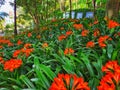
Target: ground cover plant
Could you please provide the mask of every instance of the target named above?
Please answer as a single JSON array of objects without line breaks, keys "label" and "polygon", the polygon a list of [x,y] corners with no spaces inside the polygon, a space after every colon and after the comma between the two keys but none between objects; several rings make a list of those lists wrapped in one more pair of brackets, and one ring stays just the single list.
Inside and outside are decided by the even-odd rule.
[{"label": "ground cover plant", "polygon": [[15,37],[0,37],[0,88],[4,90],[61,90],[119,90],[120,86],[120,69],[119,71],[120,65],[120,22],[113,20],[106,21],[106,19],[102,19],[96,20],[84,18],[79,20],[75,19],[57,19],[51,20],[51,23],[47,26],[43,26],[40,31],[27,30],[21,33]]}]

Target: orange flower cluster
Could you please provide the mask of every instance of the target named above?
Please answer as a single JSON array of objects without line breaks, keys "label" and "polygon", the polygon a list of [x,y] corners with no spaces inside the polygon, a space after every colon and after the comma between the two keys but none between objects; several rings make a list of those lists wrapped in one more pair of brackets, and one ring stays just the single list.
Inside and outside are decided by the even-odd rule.
[{"label": "orange flower cluster", "polygon": [[73,54],[75,51],[71,48],[66,48],[64,51],[64,55],[71,54]]},{"label": "orange flower cluster", "polygon": [[39,35],[37,35],[36,38],[40,39],[42,37]]},{"label": "orange flower cluster", "polygon": [[13,54],[13,57],[18,57],[18,56],[21,52],[21,50],[15,50]]},{"label": "orange flower cluster", "polygon": [[4,47],[0,45],[0,49],[2,49]]},{"label": "orange flower cluster", "polygon": [[107,62],[105,66],[102,67],[102,71],[106,73],[107,74],[103,77],[102,78],[100,82],[100,86],[98,86],[98,90],[116,90],[116,86],[119,85],[120,79],[120,67],[117,62],[118,61],[111,61]]},{"label": "orange flower cluster", "polygon": [[42,44],[43,49],[44,48],[48,47],[48,42],[47,44],[46,42]]},{"label": "orange flower cluster", "polygon": [[51,22],[56,22],[58,20],[56,19],[52,19]]},{"label": "orange flower cluster", "polygon": [[113,39],[106,35],[104,36],[100,36],[98,40],[99,46],[102,48],[106,47],[106,43],[105,45],[106,40],[111,40]]},{"label": "orange flower cluster", "polygon": [[114,28],[118,26],[120,26],[120,24],[118,22],[111,20],[109,20],[108,25],[108,27],[109,29]]},{"label": "orange flower cluster", "polygon": [[22,64],[22,60],[12,59],[9,60],[4,63],[4,70],[8,70],[12,72],[14,71],[12,70],[19,68]]},{"label": "orange flower cluster", "polygon": [[15,50],[13,54],[13,57],[18,57],[18,55],[20,55],[21,53],[21,55],[25,54],[27,58],[31,53],[32,51],[33,53],[33,48],[29,48],[31,47],[31,44],[27,43],[28,44],[25,44],[23,48],[19,50]]},{"label": "orange flower cluster", "polygon": [[49,28],[45,27],[42,27],[42,30],[47,30]]},{"label": "orange flower cluster", "polygon": [[93,41],[89,41],[88,43],[87,41],[86,47],[90,48],[89,47],[91,48],[95,46],[95,43]]},{"label": "orange flower cluster", "polygon": [[23,42],[20,40],[18,40],[17,43],[17,45],[21,45]]},{"label": "orange flower cluster", "polygon": [[58,36],[58,40],[61,41],[66,38],[66,35],[62,34],[63,35]]},{"label": "orange flower cluster", "polygon": [[95,37],[98,37],[100,35],[100,31],[97,29],[95,29],[93,33],[94,38]]},{"label": "orange flower cluster", "polygon": [[92,26],[99,23],[99,21],[97,20],[92,23],[94,24],[90,23],[89,26]]},{"label": "orange flower cluster", "polygon": [[32,36],[32,33],[29,32],[27,36],[30,37]]},{"label": "orange flower cluster", "polygon": [[[50,87],[49,90],[90,90],[90,87],[89,87],[87,82],[84,82],[83,78],[81,77],[77,77],[76,75],[70,74],[58,74],[58,77],[54,78],[54,81]],[[73,81],[71,86],[70,88],[70,84],[73,79]]]},{"label": "orange flower cluster", "polygon": [[76,23],[80,21],[77,19],[69,19],[70,22],[73,22]]},{"label": "orange flower cluster", "polygon": [[67,23],[69,22],[64,22],[65,25],[69,24]]},{"label": "orange flower cluster", "polygon": [[26,57],[30,56],[31,52],[33,52],[33,48],[27,49],[29,48],[24,48],[20,50],[22,51],[21,52],[26,55]]},{"label": "orange flower cluster", "polygon": [[81,24],[73,24],[73,26],[76,30],[83,29],[83,25]]},{"label": "orange flower cluster", "polygon": [[66,32],[66,36],[68,36],[72,34],[73,32],[74,31],[70,30]]},{"label": "orange flower cluster", "polygon": [[59,37],[58,35],[58,40],[61,41],[64,39],[65,39],[74,32],[71,31],[73,30],[69,30],[65,32],[67,33],[65,35],[63,34],[62,33]]},{"label": "orange flower cluster", "polygon": [[3,58],[1,56],[0,58],[0,64],[3,64],[4,62]]},{"label": "orange flower cluster", "polygon": [[64,30],[64,27],[60,27],[60,30]]},{"label": "orange flower cluster", "polygon": [[13,42],[12,44],[11,41],[6,39],[0,39],[0,44],[7,44],[9,46],[13,46]]},{"label": "orange flower cluster", "polygon": [[82,30],[81,35],[82,36],[84,37],[88,35],[89,31],[87,30]]}]

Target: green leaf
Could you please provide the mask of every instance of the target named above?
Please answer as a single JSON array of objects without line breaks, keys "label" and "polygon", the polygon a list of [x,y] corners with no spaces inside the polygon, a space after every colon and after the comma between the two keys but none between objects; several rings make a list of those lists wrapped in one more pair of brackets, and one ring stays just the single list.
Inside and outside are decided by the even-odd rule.
[{"label": "green leaf", "polygon": [[48,67],[42,64],[40,64],[40,68],[52,81],[54,77],[56,77],[55,73]]},{"label": "green leaf", "polygon": [[109,58],[110,60],[112,55],[113,49],[113,45],[112,44],[108,44],[107,49],[107,54]]},{"label": "green leaf", "polygon": [[48,80],[41,70],[40,65],[40,61],[39,63],[38,57],[34,57],[34,68],[38,79],[37,84],[38,82],[41,87],[42,88],[47,90],[49,88],[50,84]]},{"label": "green leaf", "polygon": [[74,70],[73,62],[72,64],[71,62],[68,58],[68,61],[66,58],[66,63],[63,65],[62,66],[64,70],[68,73],[70,73],[74,74],[75,73]]},{"label": "green leaf", "polygon": [[69,55],[70,60],[76,61],[77,62],[81,64],[83,64],[83,62],[79,59],[71,55]]},{"label": "green leaf", "polygon": [[99,79],[95,78],[90,78],[92,79],[88,81],[90,82],[88,82],[90,87],[91,87],[91,90],[97,90],[97,86],[99,85]]},{"label": "green leaf", "polygon": [[34,84],[28,79],[29,78],[24,75],[21,75],[20,78],[28,88],[33,88],[31,89],[35,88]]},{"label": "green leaf", "polygon": [[113,51],[112,56],[112,60],[118,59],[117,58],[117,54],[118,56],[119,49],[117,49]]},{"label": "green leaf", "polygon": [[88,70],[91,77],[95,76],[94,75],[94,70],[91,65],[87,55],[86,55],[82,53],[81,54],[81,58],[86,66]]}]

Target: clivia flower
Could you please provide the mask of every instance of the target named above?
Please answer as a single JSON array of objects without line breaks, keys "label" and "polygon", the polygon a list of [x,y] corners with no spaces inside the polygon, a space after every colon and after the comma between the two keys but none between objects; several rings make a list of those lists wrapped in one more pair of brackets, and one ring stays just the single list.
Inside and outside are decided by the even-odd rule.
[{"label": "clivia flower", "polygon": [[119,86],[120,82],[120,65],[117,64],[119,63],[115,60],[113,61],[109,61],[102,67],[102,71],[105,72],[105,76],[103,76],[100,82],[100,84],[97,88],[99,89],[97,90],[117,90],[115,89]]},{"label": "clivia flower", "polygon": [[82,30],[81,35],[82,36],[84,37],[88,35],[89,31],[87,30]]},{"label": "clivia flower", "polygon": [[59,36],[58,35],[58,40],[61,41],[66,38],[66,35],[62,34]]},{"label": "clivia flower", "polygon": [[[58,77],[55,77],[53,82],[49,89],[50,90],[90,90],[90,87],[89,87],[87,82],[84,82],[83,78],[81,77],[77,77],[76,75],[70,74],[58,74]],[[72,81],[74,82],[71,82]]]},{"label": "clivia flower", "polygon": [[95,43],[93,41],[89,41],[88,43],[87,41],[86,47],[87,47],[91,48],[95,46]]},{"label": "clivia flower", "polygon": [[107,35],[103,36],[100,36],[98,40],[98,43],[101,48],[102,48],[106,47],[106,43],[104,43],[108,40],[112,40],[112,38],[111,38]]},{"label": "clivia flower", "polygon": [[118,26],[120,26],[120,24],[118,22],[111,20],[109,20],[108,25],[108,27],[109,29],[114,28]]},{"label": "clivia flower", "polygon": [[83,25],[81,24],[74,24],[73,26],[76,30],[83,29]]},{"label": "clivia flower", "polygon": [[12,59],[9,60],[4,63],[4,70],[10,70],[8,71],[13,72],[13,70],[19,68],[22,64],[22,60]]},{"label": "clivia flower", "polygon": [[73,54],[75,51],[71,48],[66,48],[64,51],[64,55]]}]

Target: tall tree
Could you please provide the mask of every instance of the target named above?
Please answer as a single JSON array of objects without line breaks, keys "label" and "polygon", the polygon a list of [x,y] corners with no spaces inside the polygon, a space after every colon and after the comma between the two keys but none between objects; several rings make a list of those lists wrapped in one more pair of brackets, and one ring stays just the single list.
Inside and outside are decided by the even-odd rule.
[{"label": "tall tree", "polygon": [[[33,19],[34,25],[35,30],[39,30],[40,28],[41,21],[44,19],[46,19],[46,15],[48,18],[48,14],[50,13],[51,10],[52,12],[51,7],[51,6],[54,7],[53,3],[54,5],[53,1],[54,3],[54,0],[17,0],[17,5],[18,5],[24,8],[25,13],[28,13],[31,17]],[[46,6],[46,5],[50,7],[49,8],[47,7]],[[46,13],[47,11],[47,15]]]}]

